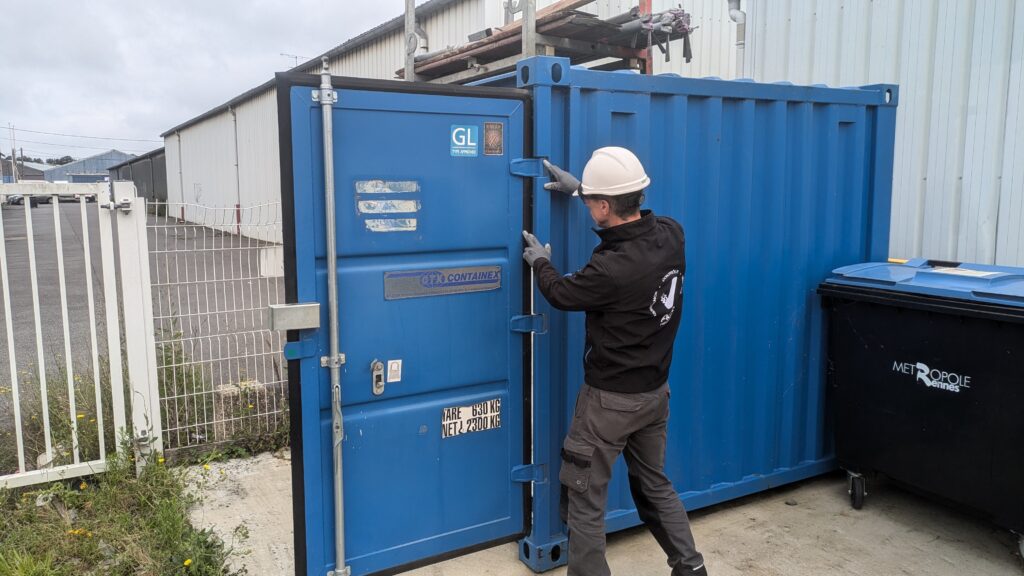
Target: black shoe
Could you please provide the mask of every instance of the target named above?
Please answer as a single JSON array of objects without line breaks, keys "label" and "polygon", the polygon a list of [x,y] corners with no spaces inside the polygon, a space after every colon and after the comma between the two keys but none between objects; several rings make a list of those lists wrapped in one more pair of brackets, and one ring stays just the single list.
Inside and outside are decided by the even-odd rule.
[{"label": "black shoe", "polygon": [[709,576],[706,567],[702,564],[699,568],[691,569],[685,567],[681,564],[677,564],[672,571],[672,576]]}]

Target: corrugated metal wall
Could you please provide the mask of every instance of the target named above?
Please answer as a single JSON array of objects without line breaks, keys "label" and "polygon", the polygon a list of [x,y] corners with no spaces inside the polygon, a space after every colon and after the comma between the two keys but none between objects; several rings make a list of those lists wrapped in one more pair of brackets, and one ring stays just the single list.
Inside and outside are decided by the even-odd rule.
[{"label": "corrugated metal wall", "polygon": [[[276,104],[276,91],[272,89],[228,111],[223,112],[165,138],[165,150],[167,162],[168,202],[184,204],[184,219],[204,223],[214,228],[232,232],[236,231],[235,217],[229,212],[216,212],[209,209],[238,207],[243,210],[252,210],[244,215],[246,222],[255,223],[251,218],[269,222],[279,222],[280,175]],[[280,242],[280,230],[270,226],[254,226],[245,235],[266,241]]]},{"label": "corrugated metal wall", "polygon": [[[691,13],[694,25],[699,27],[693,38],[694,59],[688,64],[683,60],[681,42],[674,42],[670,48],[670,61],[666,63],[660,53],[656,52],[655,73],[671,72],[686,76],[735,78],[737,74],[736,25],[730,21],[726,0],[693,0],[684,4],[684,8]],[[504,24],[501,0],[466,0],[447,7],[421,23],[429,37],[429,49],[433,51],[466,43],[469,35],[488,27],[497,27]],[[394,78],[394,72],[404,66],[403,32],[394,32],[363,47],[332,60],[330,64],[332,74],[385,79]],[[637,4],[637,0],[598,0],[579,9],[606,18],[625,12]],[[678,6],[679,2],[671,0],[653,0],[653,10],[660,11]],[[555,0],[540,0],[538,9],[551,5]]]},{"label": "corrugated metal wall", "polygon": [[167,202],[167,196],[166,155],[161,151],[157,153],[149,153],[117,168],[109,170],[109,180],[114,181],[120,180],[134,182],[138,196],[145,198],[149,201]]},{"label": "corrugated metal wall", "polygon": [[964,0],[945,2],[926,0],[749,0],[744,74],[757,80],[845,86],[890,82],[900,84],[891,250],[893,255],[1024,266],[1024,135],[1024,92],[1024,2],[1012,0]]},{"label": "corrugated metal wall", "polygon": [[241,208],[251,210],[243,216],[243,222],[253,226],[243,231],[247,236],[278,243],[282,242],[280,226],[268,226],[273,223],[280,222],[280,171],[276,89],[272,89],[238,106],[236,110],[238,151],[238,172]]}]

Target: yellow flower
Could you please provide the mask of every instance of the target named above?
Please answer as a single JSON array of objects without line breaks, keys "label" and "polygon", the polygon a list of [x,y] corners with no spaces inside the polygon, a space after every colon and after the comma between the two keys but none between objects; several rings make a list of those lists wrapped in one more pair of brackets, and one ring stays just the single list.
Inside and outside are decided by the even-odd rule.
[{"label": "yellow flower", "polygon": [[183,565],[186,567],[190,566],[192,564],[192,560],[190,559],[186,559],[185,561],[184,559]]},{"label": "yellow flower", "polygon": [[93,419],[90,419],[90,423],[96,423],[96,419],[95,418],[91,418]]},{"label": "yellow flower", "polygon": [[79,487],[81,491],[83,491],[87,489],[88,486],[84,481],[80,483]]},{"label": "yellow flower", "polygon": [[254,407],[254,405],[253,404],[249,404],[248,407],[249,409],[253,409]]},{"label": "yellow flower", "polygon": [[77,416],[78,419],[84,419],[86,415],[83,413],[78,413]]},{"label": "yellow flower", "polygon": [[204,464],[203,466],[204,470],[210,470],[211,468],[209,464]]},{"label": "yellow flower", "polygon": [[158,459],[158,463],[161,464],[162,464],[165,462],[165,458],[163,457],[159,457]]}]

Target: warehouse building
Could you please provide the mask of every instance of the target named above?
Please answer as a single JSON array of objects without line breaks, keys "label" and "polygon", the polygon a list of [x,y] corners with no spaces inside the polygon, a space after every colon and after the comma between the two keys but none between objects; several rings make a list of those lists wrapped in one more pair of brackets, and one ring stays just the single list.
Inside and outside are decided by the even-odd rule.
[{"label": "warehouse building", "polygon": [[[897,82],[900,86],[893,199],[892,255],[1024,266],[1024,2],[993,0],[965,2],[838,0],[795,2],[776,0],[695,0],[682,5],[693,16],[693,61],[686,64],[678,42],[670,48],[671,61],[655,60],[654,73],[670,72],[686,76],[844,86]],[[276,95],[272,80],[164,133],[169,201],[219,207],[272,205],[280,200]],[[504,24],[503,0],[430,0],[417,7],[417,20],[425,34],[427,52],[466,43],[469,34]],[[403,18],[395,18],[326,52],[332,74],[391,79],[404,63]],[[636,1],[602,0],[580,8],[605,18],[631,9]],[[677,6],[676,1],[652,0],[654,12]],[[319,57],[295,69],[313,73],[319,71]]]},{"label": "warehouse building", "polygon": [[114,149],[66,164],[48,169],[44,173],[45,180],[51,182],[73,182],[83,183],[103,181],[109,177],[108,171],[110,167],[135,157],[134,156]]},{"label": "warehouse building", "polygon": [[166,161],[163,147],[159,148],[110,167],[108,170],[110,181],[130,181],[134,183],[138,195],[152,202],[163,203],[167,201],[167,186]]},{"label": "warehouse building", "polygon": [[0,157],[0,178],[4,184],[15,182],[14,173],[16,168],[17,178],[18,181],[44,181],[44,171],[52,167],[47,165],[30,162],[16,161],[16,167],[12,167],[10,157]]}]

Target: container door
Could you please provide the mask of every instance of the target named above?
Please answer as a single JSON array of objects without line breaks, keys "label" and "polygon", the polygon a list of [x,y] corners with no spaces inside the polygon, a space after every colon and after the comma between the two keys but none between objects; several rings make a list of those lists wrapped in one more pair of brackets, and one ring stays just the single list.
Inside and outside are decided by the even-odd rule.
[{"label": "container door", "polygon": [[290,364],[294,439],[298,573],[321,576],[334,567],[330,372],[320,364],[328,349],[326,254],[337,253],[344,432],[343,451],[346,556],[354,575],[388,572],[519,537],[525,529],[526,484],[512,481],[512,469],[525,462],[524,364],[529,339],[510,328],[524,311],[524,265],[521,258],[521,231],[524,226],[524,180],[510,174],[510,161],[523,156],[526,101],[521,91],[454,87],[425,88],[398,82],[335,81],[338,98],[333,111],[337,245],[325,245],[323,158],[321,110],[306,79],[282,77],[278,90],[282,145],[282,173],[285,219],[295,227],[285,231],[290,302],[321,302],[321,328],[292,334],[288,355],[302,358]]}]

